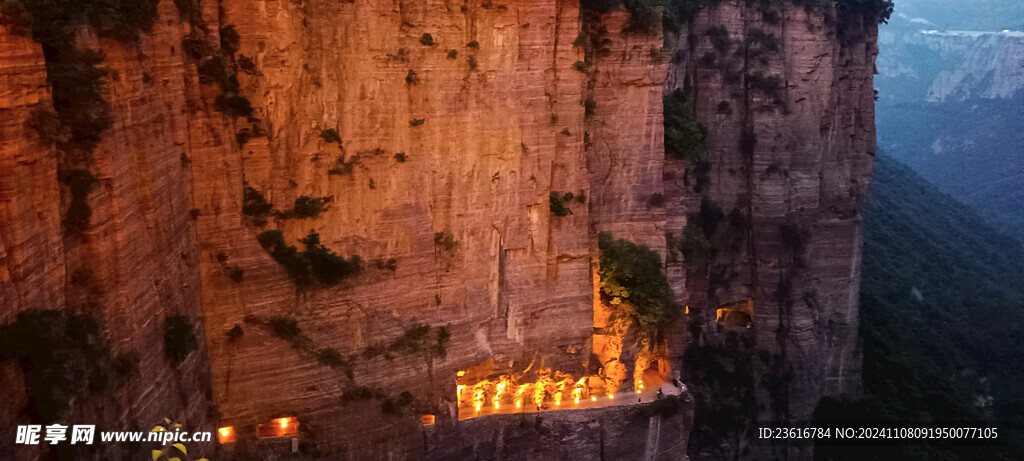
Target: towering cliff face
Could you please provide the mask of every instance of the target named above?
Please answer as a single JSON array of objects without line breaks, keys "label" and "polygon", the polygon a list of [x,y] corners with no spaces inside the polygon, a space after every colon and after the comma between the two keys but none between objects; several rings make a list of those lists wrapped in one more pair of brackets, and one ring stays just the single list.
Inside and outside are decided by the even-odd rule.
[{"label": "towering cliff face", "polygon": [[[859,363],[856,341],[861,193],[869,177],[874,147],[871,76],[874,53],[874,22],[848,21],[841,41],[824,15],[789,6],[774,13],[728,3],[704,10],[685,23],[674,48],[664,48],[660,33],[630,31],[628,12],[582,13],[574,1],[451,2],[164,0],[152,30],[129,44],[80,33],[77,47],[101,50],[114,76],[103,91],[115,118],[88,164],[101,185],[88,196],[93,213],[85,233],[69,233],[60,227],[68,198],[58,185],[58,155],[23,125],[33,107],[49,103],[43,55],[38,43],[4,34],[0,62],[4,86],[0,197],[3,322],[34,306],[97,316],[116,352],[137,351],[141,380],[95,400],[131,403],[108,416],[112,427],[169,416],[203,429],[212,425],[204,391],[211,388],[221,427],[233,427],[238,442],[222,446],[221,455],[241,459],[288,448],[257,437],[258,427],[280,417],[298,417],[303,452],[333,459],[404,459],[532,455],[672,459],[685,451],[694,409],[685,392],[678,407],[625,405],[536,415],[500,415],[460,421],[461,377],[568,375],[593,393],[631,389],[652,373],[659,381],[687,375],[686,344],[712,345],[734,327],[714,314],[721,308],[751,316],[739,330],[770,358],[757,367],[762,420],[807,419],[821,395],[857,391]],[[607,310],[597,292],[598,232],[650,247],[662,257],[675,300],[688,313],[636,348],[633,335],[609,334]],[[687,94],[697,120],[708,128],[700,189],[694,164],[664,156],[662,94],[678,88]],[[680,255],[680,235],[704,201],[724,207],[735,235],[704,268]],[[166,315],[192,316],[206,343],[178,366],[160,356]],[[289,264],[297,254],[332,264],[359,254],[363,270],[332,279]],[[84,266],[92,290],[85,294],[72,275]],[[6,364],[0,380],[22,383],[17,367]],[[583,29],[599,39],[597,53],[579,40]],[[561,444],[533,445],[555,435]],[[432,415],[437,423],[424,427],[421,415]],[[755,57],[751,47],[772,48]]]},{"label": "towering cliff face", "polygon": [[[164,334],[166,316],[184,316],[198,320],[200,284],[194,235],[188,212],[191,203],[187,178],[180,164],[184,133],[173,128],[184,125],[182,91],[153,92],[142,75],[157,74],[182,87],[181,69],[160,61],[163,37],[156,33],[131,46],[82,34],[78,46],[104,51],[107,68],[117,73],[105,92],[113,107],[113,127],[91,153],[96,183],[91,194],[91,225],[83,232],[70,232],[62,222],[68,207],[68,188],[61,188],[65,140],[52,144],[59,130],[38,113],[52,112],[44,54],[40,45],[0,27],[0,77],[3,81],[3,117],[0,239],[0,322],[13,328],[4,332],[4,354],[21,355],[21,362],[4,360],[0,377],[7,401],[1,417],[5,427],[15,428],[18,424],[72,422],[96,424],[99,430],[150,428],[168,418],[199,430],[212,430],[215,422],[209,387],[209,370],[203,345],[179,363],[165,359]],[[141,456],[138,447],[109,445],[82,448],[79,454],[104,457]],[[17,329],[25,324],[18,315],[46,309],[60,314],[54,321],[41,323],[53,330]],[[1,450],[19,459],[32,459],[41,446],[13,445],[14,438],[4,436]],[[62,392],[69,394],[70,411],[53,420],[42,402],[59,401]],[[45,357],[44,348],[54,351],[52,357]],[[50,453],[62,452],[69,447],[57,447]],[[202,322],[196,327],[202,341]]]},{"label": "towering cliff face", "polygon": [[[796,7],[776,9],[725,4],[699,13],[680,35],[667,89],[679,88],[689,95],[696,118],[707,126],[705,172],[698,163],[668,159],[665,169],[669,237],[687,250],[686,224],[705,229],[713,249],[709,262],[679,260],[673,273],[684,274],[694,351],[685,357],[696,359],[733,334],[750,346],[730,349],[729,353],[749,355],[754,365],[753,395],[760,423],[808,420],[822,395],[859,392],[860,353],[857,342],[861,209],[874,158],[873,90],[872,79],[877,25],[875,18],[854,16],[831,18]],[[695,367],[684,358],[682,369]]]}]

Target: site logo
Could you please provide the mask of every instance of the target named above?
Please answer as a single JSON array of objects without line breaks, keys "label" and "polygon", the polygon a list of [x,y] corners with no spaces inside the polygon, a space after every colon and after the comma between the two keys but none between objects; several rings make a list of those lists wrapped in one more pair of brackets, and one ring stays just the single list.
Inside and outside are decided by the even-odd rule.
[{"label": "site logo", "polygon": [[[40,443],[40,436],[43,429],[43,425],[18,425],[15,444],[21,444],[36,445]],[[94,441],[95,431],[95,425],[74,425],[71,432],[70,443],[73,444],[82,443],[88,445],[92,445]],[[68,440],[68,426],[57,424],[53,424],[45,427],[45,436],[43,436],[43,441],[52,445]]]},{"label": "site logo", "polygon": [[[98,443],[135,443],[144,442],[160,444],[160,448],[152,450],[152,460],[188,460],[188,449],[184,443],[193,442],[211,442],[213,433],[206,431],[190,432],[182,430],[181,424],[172,424],[167,419],[170,430],[161,425],[155,426],[151,431],[99,431]],[[14,444],[23,445],[55,445],[64,442],[74,445],[91,445],[97,442],[96,425],[76,425],[70,426],[58,424],[49,425],[18,425]],[[207,461],[206,458],[199,458],[195,461]]]}]

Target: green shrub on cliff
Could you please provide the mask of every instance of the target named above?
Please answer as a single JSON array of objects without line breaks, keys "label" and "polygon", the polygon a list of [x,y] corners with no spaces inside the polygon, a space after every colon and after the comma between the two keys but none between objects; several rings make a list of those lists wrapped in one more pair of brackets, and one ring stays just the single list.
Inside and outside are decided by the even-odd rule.
[{"label": "green shrub on cliff", "polygon": [[707,134],[707,129],[697,121],[695,114],[688,103],[685,94],[678,89],[663,98],[664,124],[664,141],[665,151],[669,156],[693,162],[698,161],[703,150]]},{"label": "green shrub on cliff", "polygon": [[217,111],[221,112],[234,117],[248,117],[252,115],[254,111],[249,100],[247,98],[236,93],[219,93],[215,100],[215,107]]},{"label": "green shrub on cliff", "polygon": [[277,338],[290,342],[296,341],[302,337],[302,332],[295,319],[290,317],[275,316],[268,319],[267,326],[269,327],[271,335]]},{"label": "green shrub on cliff", "polygon": [[709,262],[712,255],[712,247],[708,237],[700,226],[693,222],[689,222],[684,228],[682,238],[679,244],[679,249],[683,255],[687,267],[694,269],[706,267]]},{"label": "green shrub on cliff", "polygon": [[74,169],[68,172],[60,172],[60,180],[69,187],[70,201],[63,222],[65,229],[71,232],[82,232],[89,226],[92,213],[88,200],[88,196],[95,188],[99,181],[88,169]]},{"label": "green shrub on cliff", "polygon": [[165,356],[174,363],[178,363],[184,360],[190,353],[199,348],[198,340],[195,334],[195,328],[188,316],[181,315],[176,316],[166,316],[164,326],[164,348]]},{"label": "green shrub on cliff", "polygon": [[611,233],[603,232],[599,236],[599,271],[602,300],[612,308],[616,317],[630,321],[643,332],[652,333],[667,319],[669,295],[670,291],[660,255],[646,246],[639,245],[624,239],[614,240]]},{"label": "green shrub on cliff", "polygon": [[346,259],[323,246],[320,242],[318,233],[312,231],[300,241],[306,246],[304,257],[308,261],[311,273],[321,284],[329,286],[337,284],[344,278],[358,273],[361,269],[361,259],[357,254]]},{"label": "green shrub on cliff", "polygon": [[256,189],[246,185],[244,188],[242,213],[247,216],[264,216],[272,212],[273,205],[267,201],[262,193]]},{"label": "green shrub on cliff", "polygon": [[282,212],[278,212],[277,217],[284,219],[291,219],[316,218],[324,209],[325,205],[331,201],[331,197],[313,197],[302,195],[295,199],[292,209]]},{"label": "green shrub on cliff", "polygon": [[557,191],[551,191],[549,195],[550,209],[551,213],[559,217],[564,217],[573,214],[572,210],[567,206],[566,202],[570,202],[573,200],[574,196],[572,192],[567,192],[563,194]]},{"label": "green shrub on cliff", "polygon": [[324,247],[320,242],[318,233],[312,231],[300,241],[306,246],[305,251],[300,252],[293,246],[287,245],[282,232],[275,230],[262,232],[258,237],[258,241],[274,260],[284,267],[287,274],[300,286],[308,285],[314,276],[323,286],[331,286],[336,284],[346,277],[356,274],[361,270],[361,259],[358,255],[354,255],[347,259]]},{"label": "green shrub on cliff", "polygon": [[25,412],[31,421],[49,423],[57,421],[66,415],[74,399],[91,391],[102,391],[108,386],[112,366],[109,349],[105,345],[100,326],[94,318],[84,315],[69,316],[62,311],[33,309],[19,313],[14,323],[0,326],[0,360],[17,360],[22,368],[28,400]]}]

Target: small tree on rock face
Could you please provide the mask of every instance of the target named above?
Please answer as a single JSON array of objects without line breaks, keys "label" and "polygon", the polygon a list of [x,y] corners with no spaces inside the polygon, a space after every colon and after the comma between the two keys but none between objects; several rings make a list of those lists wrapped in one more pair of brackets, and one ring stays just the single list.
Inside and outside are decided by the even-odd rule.
[{"label": "small tree on rock face", "polygon": [[668,312],[669,288],[667,279],[662,269],[661,256],[646,246],[641,246],[624,239],[614,240],[609,232],[602,232],[599,236],[600,262],[599,273],[602,298],[613,310],[616,317],[626,319],[637,326],[640,331],[648,334],[653,333],[666,318]]},{"label": "small tree on rock face", "polygon": [[183,315],[179,316],[170,316],[166,317],[164,325],[164,348],[166,357],[174,363],[179,363],[185,359],[190,353],[198,348],[198,340],[195,334],[195,328],[190,319],[186,316]]},{"label": "small tree on rock face", "polygon": [[326,248],[320,243],[319,234],[312,230],[301,242],[307,246],[304,254],[309,263],[312,274],[324,285],[335,285],[345,277],[356,274],[360,271],[361,259],[355,254],[347,260]]},{"label": "small tree on rock face", "polygon": [[698,161],[703,150],[707,134],[706,128],[697,121],[695,115],[688,105],[686,98],[681,90],[677,90],[663,98],[664,122],[664,138],[665,151],[669,156],[694,162]]}]

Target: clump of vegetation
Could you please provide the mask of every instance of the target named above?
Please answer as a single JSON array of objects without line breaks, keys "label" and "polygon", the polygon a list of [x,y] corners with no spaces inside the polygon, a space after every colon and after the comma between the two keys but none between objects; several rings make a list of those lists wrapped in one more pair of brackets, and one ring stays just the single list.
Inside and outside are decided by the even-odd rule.
[{"label": "clump of vegetation", "polygon": [[748,58],[756,58],[766,53],[777,53],[780,49],[780,42],[777,37],[760,29],[755,28],[747,31],[745,42],[745,46]]},{"label": "clump of vegetation", "polygon": [[298,341],[302,336],[302,332],[297,322],[294,318],[281,316],[275,316],[268,319],[267,326],[269,327],[271,335],[277,338],[290,342]]},{"label": "clump of vegetation", "polygon": [[424,33],[419,40],[420,43],[425,46],[432,46],[435,44],[433,39],[430,33]]},{"label": "clump of vegetation", "polygon": [[236,141],[240,147],[244,146],[248,141],[252,139],[253,135],[252,131],[248,128],[243,128],[236,133]]},{"label": "clump of vegetation", "polygon": [[410,69],[407,74],[405,78],[406,83],[409,85],[415,85],[419,83],[419,79],[417,74],[414,70]]},{"label": "clump of vegetation", "polygon": [[233,55],[239,50],[241,42],[241,38],[234,25],[227,25],[219,29],[221,49],[229,55]]},{"label": "clump of vegetation", "polygon": [[210,84],[222,82],[228,77],[228,71],[222,58],[218,56],[213,56],[203,59],[197,66],[197,71],[200,83]]},{"label": "clump of vegetation", "polygon": [[247,117],[252,116],[254,110],[246,97],[237,94],[225,93],[220,93],[215,100],[215,107],[218,111],[234,117]]},{"label": "clump of vegetation", "polygon": [[448,231],[435,232],[434,238],[435,248],[451,253],[457,250],[459,243],[455,240],[453,235]]},{"label": "clump of vegetation", "polygon": [[387,270],[393,272],[397,270],[397,260],[394,258],[389,258],[385,260],[383,259],[376,261],[376,266],[378,269]]},{"label": "clump of vegetation", "polygon": [[331,201],[331,197],[313,197],[302,195],[295,199],[292,209],[279,213],[278,216],[284,219],[294,218],[298,219],[309,218],[316,218],[324,209],[326,204]]},{"label": "clump of vegetation", "polygon": [[244,271],[241,267],[232,265],[233,266],[226,266],[225,268],[231,280],[236,283],[240,283],[244,277]]},{"label": "clump of vegetation", "polygon": [[742,338],[732,332],[724,341],[695,343],[686,349],[684,360],[687,365],[684,369],[684,378],[690,388],[695,400],[695,416],[705,422],[696,426],[690,442],[700,449],[720,446],[728,439],[730,434],[741,430],[752,421],[755,407],[754,392],[755,388],[753,356],[753,345],[749,338]]},{"label": "clump of vegetation", "polygon": [[273,211],[273,205],[267,201],[263,194],[258,190],[247,185],[244,186],[242,214],[258,218],[264,218]]},{"label": "clump of vegetation", "polygon": [[185,55],[194,60],[198,60],[208,55],[212,52],[212,48],[200,34],[194,32],[183,38],[182,43],[182,48]]},{"label": "clump of vegetation", "polygon": [[229,342],[235,342],[241,339],[244,335],[244,331],[240,324],[235,324],[226,334]]},{"label": "clump of vegetation", "polygon": [[413,355],[424,354],[427,358],[434,357],[445,358],[447,353],[447,347],[450,340],[450,334],[447,326],[435,328],[425,324],[417,324],[405,330],[402,335],[388,343],[376,343],[364,350],[362,357],[367,360],[377,356],[382,356],[391,361],[395,354]]},{"label": "clump of vegetation", "polygon": [[62,419],[67,413],[75,399],[91,390],[102,391],[108,386],[111,363],[109,350],[105,344],[99,324],[91,317],[83,315],[68,316],[62,311],[33,309],[17,313],[16,322],[0,327],[0,360],[17,360],[23,371],[28,400],[26,412],[33,422],[48,424]]},{"label": "clump of vegetation", "polygon": [[595,114],[596,106],[596,101],[592,97],[584,100],[584,109],[585,117],[591,117]]},{"label": "clump of vegetation", "polygon": [[272,230],[264,232],[258,236],[259,243],[279,264],[283,266],[290,277],[301,286],[308,285],[314,276],[323,286],[331,286],[336,284],[346,277],[356,274],[361,270],[361,260],[357,254],[347,259],[329,250],[321,244],[318,233],[312,231],[300,241],[305,245],[305,251],[299,252],[294,246],[286,245],[282,231]]},{"label": "clump of vegetation", "polygon": [[260,244],[270,255],[274,260],[284,268],[286,272],[298,285],[303,286],[308,285],[311,281],[309,273],[308,262],[300,252],[294,247],[286,244],[282,232],[277,230],[269,230],[262,233],[257,237]]},{"label": "clump of vegetation", "polygon": [[236,63],[239,69],[245,73],[252,75],[260,75],[256,64],[253,59],[245,55],[238,55],[236,59]]},{"label": "clump of vegetation", "polygon": [[402,409],[410,405],[414,402],[414,397],[407,391],[403,391],[397,399],[387,398],[381,401],[381,409],[384,414],[398,415],[402,413]]},{"label": "clump of vegetation", "polygon": [[321,364],[329,367],[333,369],[345,369],[350,366],[347,360],[337,349],[331,348],[324,348],[317,350],[316,355],[317,361]]},{"label": "clump of vegetation", "polygon": [[629,32],[640,34],[652,34],[658,32],[663,21],[662,7],[657,0],[624,0],[623,4],[629,13],[629,17],[626,29]]},{"label": "clump of vegetation", "polygon": [[409,124],[412,127],[416,127],[424,124],[425,123],[425,119],[410,119]]},{"label": "clump of vegetation", "polygon": [[361,269],[361,258],[357,255],[353,255],[348,260],[321,245],[318,233],[312,231],[300,241],[307,247],[304,254],[309,263],[310,270],[319,282],[324,285],[329,286],[337,284],[344,278],[358,273]]},{"label": "clump of vegetation", "polygon": [[341,145],[342,139],[337,129],[333,128],[329,128],[321,131],[320,136],[325,142],[330,143],[337,143]]},{"label": "clump of vegetation", "polygon": [[476,59],[475,56],[469,56],[467,61],[469,70],[471,71],[476,69],[478,64]]},{"label": "clump of vegetation", "polygon": [[354,158],[349,162],[345,162],[344,157],[339,156],[336,160],[334,165],[328,170],[328,175],[353,175],[355,165],[358,161]]},{"label": "clump of vegetation", "polygon": [[40,106],[31,110],[25,126],[36,132],[43,143],[47,145],[53,145],[57,143],[66,141],[66,135],[56,112],[46,107]]},{"label": "clump of vegetation", "polygon": [[407,155],[403,152],[399,152],[394,155],[395,160],[399,163],[405,163],[407,159]]},{"label": "clump of vegetation", "polygon": [[101,67],[104,57],[101,53],[89,50],[79,50],[67,45],[57,54],[61,57],[48,60],[47,65],[48,79],[51,85],[53,104],[62,125],[69,128],[72,142],[83,146],[90,151],[98,144],[104,132],[112,126],[113,122],[110,105],[103,98],[102,87],[108,76],[108,71]]},{"label": "clump of vegetation", "polygon": [[480,47],[479,43],[475,40],[468,42],[466,46],[472,49],[478,50]]},{"label": "clump of vegetation", "polygon": [[732,45],[729,32],[724,25],[716,25],[708,29],[705,34],[716,51],[721,54],[727,53],[730,49]]},{"label": "clump of vegetation", "polygon": [[683,231],[682,239],[679,244],[679,249],[683,254],[686,265],[691,268],[705,268],[710,261],[713,254],[712,247],[707,235],[701,227],[694,222],[688,222]]},{"label": "clump of vegetation", "polygon": [[557,191],[551,191],[549,195],[550,209],[551,213],[559,217],[563,217],[574,214],[565,202],[571,202],[575,197],[573,193],[571,192],[562,193]]},{"label": "clump of vegetation", "polygon": [[84,231],[89,226],[92,212],[88,200],[88,196],[95,188],[99,181],[90,171],[83,169],[74,169],[66,173],[61,172],[61,181],[68,186],[70,194],[70,202],[63,221],[64,227],[70,232],[76,233]]},{"label": "clump of vegetation", "polygon": [[577,61],[573,64],[573,68],[578,71],[582,73],[587,73],[589,70],[590,64],[585,61]]},{"label": "clump of vegetation", "polygon": [[780,99],[780,91],[783,87],[783,81],[780,77],[773,75],[768,75],[762,72],[757,72],[747,75],[746,79],[748,88],[762,93],[771,97],[776,100]]},{"label": "clump of vegetation", "polygon": [[662,269],[662,261],[660,255],[646,246],[639,245],[624,239],[614,240],[610,232],[602,232],[599,236],[599,273],[602,300],[612,309],[617,322],[635,325],[641,332],[652,334],[668,317],[669,288],[667,279]]},{"label": "clump of vegetation", "polygon": [[454,49],[452,49],[448,51],[447,56],[448,59],[457,59],[458,53],[458,51]]},{"label": "clump of vegetation", "polygon": [[373,399],[378,392],[383,396],[382,390],[375,392],[375,390],[365,386],[360,386],[351,388],[345,389],[342,396],[342,399],[347,402]]},{"label": "clump of vegetation", "polygon": [[187,316],[183,315],[167,316],[164,323],[164,350],[166,358],[175,363],[180,363],[193,351],[197,350],[199,345],[191,319]]},{"label": "clump of vegetation", "polygon": [[682,90],[678,89],[663,98],[664,124],[664,144],[666,153],[673,158],[683,159],[692,162],[698,161],[703,151],[707,135],[707,129],[697,121],[696,116]]}]

